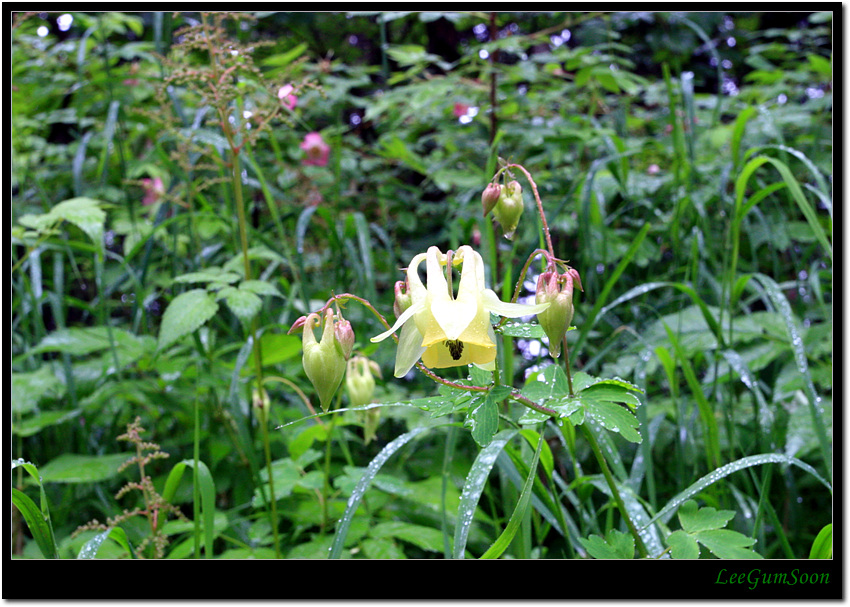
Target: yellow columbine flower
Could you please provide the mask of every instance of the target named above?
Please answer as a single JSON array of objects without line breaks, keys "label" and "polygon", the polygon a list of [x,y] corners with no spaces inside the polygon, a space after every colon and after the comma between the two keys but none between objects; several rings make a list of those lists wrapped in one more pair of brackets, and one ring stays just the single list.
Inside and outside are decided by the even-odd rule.
[{"label": "yellow columbine flower", "polygon": [[[391,329],[371,339],[374,343],[384,340],[401,327],[396,359],[395,377],[404,377],[419,359],[429,368],[441,368],[473,364],[493,370],[496,353],[495,334],[490,323],[490,313],[511,318],[536,314],[546,309],[549,304],[528,305],[502,302],[492,290],[485,287],[483,259],[471,247],[464,245],[459,248],[452,260],[452,266],[462,262],[461,277],[456,296],[450,291],[444,267],[448,262],[447,257],[436,247],[430,247],[426,253],[416,255],[408,266],[407,277],[411,304],[399,317]],[[427,288],[422,283],[417,269],[423,260],[426,260]]]}]

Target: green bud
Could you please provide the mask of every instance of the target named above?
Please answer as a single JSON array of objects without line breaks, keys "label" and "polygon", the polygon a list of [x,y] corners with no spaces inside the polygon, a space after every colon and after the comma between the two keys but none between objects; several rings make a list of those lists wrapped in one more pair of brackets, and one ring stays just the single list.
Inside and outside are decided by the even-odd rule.
[{"label": "green bud", "polygon": [[581,285],[578,272],[571,268],[568,272],[561,274],[548,270],[539,275],[535,299],[537,304],[549,302],[550,306],[545,310],[537,314],[538,322],[548,337],[550,354],[555,358],[559,357],[561,349],[561,343],[569,328],[574,314],[573,293],[575,280]]},{"label": "green bud", "polygon": [[[317,342],[313,333],[314,327],[321,323],[318,313],[310,313],[304,321],[302,342],[303,348],[302,363],[306,374],[313,385],[319,397],[322,409],[326,411],[342,381],[346,367],[345,347],[340,342],[336,333],[337,329],[332,309],[326,311],[321,341]],[[342,321],[349,326],[346,331],[344,326],[339,329],[344,339],[348,339],[347,333],[350,332],[351,343],[353,346],[353,332],[348,321]]]},{"label": "green bud", "polygon": [[494,216],[502,227],[505,237],[512,241],[517,226],[524,209],[524,205],[522,195],[522,188],[520,184],[514,180],[501,188],[501,194],[493,210]]},{"label": "green bud", "polygon": [[[372,402],[375,386],[375,382],[372,372],[374,371],[380,378],[380,368],[376,363],[362,356],[355,356],[348,361],[346,376],[346,389],[351,406],[355,407],[366,405]],[[376,435],[376,430],[380,416],[380,409],[374,408],[357,412],[364,426],[364,440],[367,445]]]},{"label": "green bud", "polygon": [[371,372],[370,360],[362,356],[355,356],[348,361],[347,365],[346,380],[346,389],[351,406],[355,407],[365,405],[371,403],[375,385],[375,381]]}]

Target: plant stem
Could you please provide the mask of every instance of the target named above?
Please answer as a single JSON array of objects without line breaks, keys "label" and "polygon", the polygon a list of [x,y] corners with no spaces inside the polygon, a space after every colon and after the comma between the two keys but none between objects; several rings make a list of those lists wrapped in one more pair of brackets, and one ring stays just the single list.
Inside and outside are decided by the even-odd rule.
[{"label": "plant stem", "polygon": [[270,505],[271,509],[272,529],[276,558],[281,558],[277,521],[276,500],[271,462],[271,458],[270,441],[268,429],[267,417],[269,413],[264,403],[259,421],[262,429],[262,435],[264,447],[264,451],[269,479]]},{"label": "plant stem", "polygon": [[[234,195],[234,202],[237,213],[239,234],[242,251],[244,274],[244,280],[251,280],[251,271],[247,233],[247,222],[244,204],[239,157],[240,148],[236,145],[229,130],[225,130],[231,149],[231,179]],[[264,413],[260,422],[264,446],[270,496],[269,505],[269,513],[274,539],[276,557],[280,559],[280,547],[279,543],[276,504],[270,447],[267,423],[268,412],[264,409]],[[258,394],[262,394],[263,376],[262,354],[257,332],[257,321],[256,316],[251,322],[250,337],[252,347],[255,371],[255,378]]]},{"label": "plant stem", "polygon": [[617,487],[616,482],[610,470],[593,433],[587,424],[582,424],[581,428],[599,464],[613,497],[628,528],[635,540],[636,547],[641,558],[648,558],[648,552],[638,531],[629,515],[624,502]]},{"label": "plant stem", "polygon": [[504,168],[516,168],[522,171],[528,180],[532,187],[533,194],[535,199],[542,224],[548,251],[551,257],[555,258],[555,255],[550,232],[543,208],[542,202],[540,198],[536,183],[533,179],[530,174],[522,165],[514,164],[509,164]]},{"label": "plant stem", "polygon": [[570,367],[569,350],[567,339],[565,334],[563,338],[563,342],[562,349],[564,353],[565,371],[567,377],[568,383],[569,394],[571,397],[574,396],[574,392],[573,387]]}]

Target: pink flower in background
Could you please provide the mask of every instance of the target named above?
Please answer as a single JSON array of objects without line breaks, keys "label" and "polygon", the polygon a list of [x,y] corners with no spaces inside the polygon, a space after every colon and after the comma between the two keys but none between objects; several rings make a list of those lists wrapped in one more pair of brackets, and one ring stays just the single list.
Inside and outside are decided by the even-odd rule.
[{"label": "pink flower in background", "polygon": [[316,132],[311,132],[306,135],[299,147],[305,152],[305,156],[302,162],[305,165],[326,166],[329,159],[330,147],[324,141],[320,133]]},{"label": "pink flower in background", "polygon": [[464,116],[468,113],[470,106],[462,103],[456,102],[453,108],[453,113],[455,117],[460,118]]},{"label": "pink flower in background", "polygon": [[283,106],[291,110],[294,109],[297,104],[297,97],[293,94],[294,88],[292,85],[288,84],[281,87],[278,92],[278,96]]},{"label": "pink flower in background", "polygon": [[148,178],[141,179],[145,194],[142,201],[143,205],[151,205],[156,203],[165,192],[164,184],[160,177],[156,177],[152,179]]}]

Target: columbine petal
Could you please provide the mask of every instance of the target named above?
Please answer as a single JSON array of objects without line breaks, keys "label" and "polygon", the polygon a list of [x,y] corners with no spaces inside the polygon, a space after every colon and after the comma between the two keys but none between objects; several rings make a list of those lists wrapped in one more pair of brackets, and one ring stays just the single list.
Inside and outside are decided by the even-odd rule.
[{"label": "columbine petal", "polygon": [[424,303],[418,302],[413,304],[402,313],[391,328],[380,335],[370,338],[370,342],[378,342],[382,341],[390,336],[418,312],[424,309]]},{"label": "columbine petal", "polygon": [[458,298],[453,298],[449,291],[445,275],[440,263],[440,251],[435,247],[431,247],[428,252],[427,263],[427,277],[428,305],[433,319],[439,329],[431,324],[425,333],[423,344],[427,347],[439,341],[457,340],[479,314],[479,298],[476,291],[474,263],[470,255],[464,256]]},{"label": "columbine petal", "polygon": [[426,349],[422,345],[422,336],[416,326],[415,322],[406,322],[402,328],[399,339],[396,356],[394,374],[396,378],[404,377],[422,356]]},{"label": "columbine petal", "polygon": [[482,293],[482,298],[484,302],[484,308],[488,311],[500,316],[512,318],[537,314],[543,311],[550,305],[549,302],[538,304],[522,304],[506,302],[502,302],[492,290],[487,289]]}]

